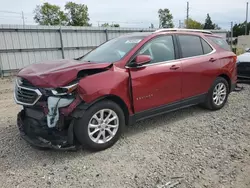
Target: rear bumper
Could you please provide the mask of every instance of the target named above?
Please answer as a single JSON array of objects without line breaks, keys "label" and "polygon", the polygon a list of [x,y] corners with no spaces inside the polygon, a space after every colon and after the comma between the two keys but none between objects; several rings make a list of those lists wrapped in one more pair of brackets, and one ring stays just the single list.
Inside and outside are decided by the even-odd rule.
[{"label": "rear bumper", "polygon": [[26,116],[24,110],[23,110],[18,114],[17,119],[17,125],[20,132],[20,136],[31,145],[40,148],[44,148],[60,150],[76,150],[77,148],[74,142],[73,126],[73,122],[72,122],[67,130],[61,131],[54,129],[50,129],[44,126],[42,126],[40,122],[35,119]]}]

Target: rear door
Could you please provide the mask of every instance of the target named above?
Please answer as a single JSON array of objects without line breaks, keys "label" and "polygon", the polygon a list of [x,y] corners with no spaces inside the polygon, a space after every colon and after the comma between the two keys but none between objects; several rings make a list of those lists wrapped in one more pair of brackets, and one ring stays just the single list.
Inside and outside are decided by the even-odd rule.
[{"label": "rear door", "polygon": [[153,39],[145,44],[137,54],[150,55],[152,59],[151,62],[140,67],[130,68],[130,73],[132,85],[133,95],[133,99],[135,112],[139,112],[158,107],[171,103],[175,102],[181,99],[181,64],[176,58],[176,52],[175,46],[174,37],[170,35],[164,35]]},{"label": "rear door", "polygon": [[214,80],[214,76],[220,65],[217,62],[216,57],[214,53],[215,51],[210,44],[201,37],[196,35],[180,34],[178,38],[181,54],[182,60],[181,58],[182,66],[182,98],[185,99],[196,96],[206,93],[211,85],[212,81]]}]

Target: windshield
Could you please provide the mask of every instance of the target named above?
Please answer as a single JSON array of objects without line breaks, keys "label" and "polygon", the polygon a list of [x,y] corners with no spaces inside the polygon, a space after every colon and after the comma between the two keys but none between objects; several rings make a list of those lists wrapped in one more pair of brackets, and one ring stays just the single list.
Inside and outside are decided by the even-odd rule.
[{"label": "windshield", "polygon": [[108,62],[115,62],[120,60],[131,50],[145,37],[141,36],[130,36],[132,37],[128,37],[116,38],[111,40],[103,44],[92,51],[83,57],[80,61],[99,63]]}]

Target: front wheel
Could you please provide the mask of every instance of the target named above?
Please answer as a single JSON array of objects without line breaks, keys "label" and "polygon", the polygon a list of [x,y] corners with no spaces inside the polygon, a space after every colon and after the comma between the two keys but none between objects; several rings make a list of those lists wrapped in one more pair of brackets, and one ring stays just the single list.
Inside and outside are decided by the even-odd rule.
[{"label": "front wheel", "polygon": [[225,104],[227,101],[229,93],[229,86],[228,81],[221,77],[218,77],[213,84],[208,93],[206,99],[205,103],[205,107],[211,110],[218,110],[222,108]]},{"label": "front wheel", "polygon": [[94,151],[104,150],[110,147],[116,143],[120,136],[125,125],[125,121],[124,114],[121,108],[115,103],[108,100],[104,100],[97,103],[92,106],[84,113],[83,117],[76,121],[75,128],[74,127],[76,137],[79,142],[87,149]]}]

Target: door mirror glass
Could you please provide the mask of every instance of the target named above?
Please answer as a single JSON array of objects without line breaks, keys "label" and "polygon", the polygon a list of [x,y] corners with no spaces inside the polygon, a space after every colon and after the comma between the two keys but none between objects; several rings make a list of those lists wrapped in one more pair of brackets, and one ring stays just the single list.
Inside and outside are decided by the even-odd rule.
[{"label": "door mirror glass", "polygon": [[137,55],[134,60],[134,63],[138,65],[140,65],[151,62],[152,59],[151,56],[147,55]]}]

